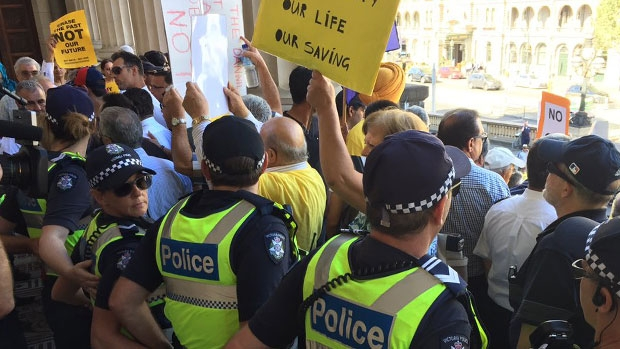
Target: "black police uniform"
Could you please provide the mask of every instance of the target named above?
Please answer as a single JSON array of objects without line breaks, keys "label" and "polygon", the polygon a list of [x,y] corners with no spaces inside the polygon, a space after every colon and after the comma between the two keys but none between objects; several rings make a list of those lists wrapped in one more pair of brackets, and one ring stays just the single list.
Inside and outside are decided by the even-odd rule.
[{"label": "black police uniform", "polygon": [[[260,341],[271,347],[284,347],[293,341],[294,337],[299,337],[300,348],[305,346],[304,324],[299,322],[299,310],[303,300],[303,282],[311,255],[300,261],[287,275],[282,281],[281,285],[270,299],[249,322],[249,327]],[[450,292],[446,290],[433,304],[419,325],[410,347],[415,348],[432,348],[447,349],[454,348],[455,343],[460,342],[463,348],[469,348],[470,338],[472,330],[466,310],[460,302],[454,298]],[[417,260],[408,254],[368,236],[354,243],[349,251],[349,259],[352,270],[377,270],[379,265],[383,271],[385,266],[402,265],[411,262],[417,265]],[[367,276],[383,277],[401,272],[408,268],[397,268],[379,274]],[[348,287],[346,283],[336,287]]]},{"label": "black police uniform", "polygon": [[[290,248],[289,232],[281,219],[271,215],[260,215],[256,212],[245,221],[232,240],[230,259],[232,269],[237,278],[238,313],[240,322],[248,321],[273,292],[282,278],[292,265],[293,259]],[[161,283],[163,279],[158,269],[155,255],[157,234],[163,217],[148,232],[122,275],[150,291],[155,290]],[[184,215],[190,217],[203,217],[228,209],[238,202],[242,197],[239,192],[219,191],[205,191],[191,196],[185,206],[180,212]],[[269,235],[275,233],[283,237],[286,241],[282,244],[286,251],[285,255],[280,261],[270,254],[268,243],[270,239]],[[246,192],[244,194],[267,200],[256,195]]]}]

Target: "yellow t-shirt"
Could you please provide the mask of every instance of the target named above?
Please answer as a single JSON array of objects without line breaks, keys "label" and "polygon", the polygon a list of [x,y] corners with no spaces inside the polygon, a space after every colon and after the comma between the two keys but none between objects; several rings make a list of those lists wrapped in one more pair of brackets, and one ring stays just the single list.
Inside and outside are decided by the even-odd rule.
[{"label": "yellow t-shirt", "polygon": [[349,132],[346,140],[346,144],[348,151],[351,156],[361,156],[365,145],[365,136],[363,132],[363,125],[364,121],[362,120],[355,125]]},{"label": "yellow t-shirt", "polygon": [[263,196],[275,202],[291,205],[293,211],[293,215],[298,226],[297,235],[298,246],[302,249],[308,251],[313,250],[317,246],[316,242],[321,233],[326,202],[326,190],[322,179],[318,172],[308,165],[305,169],[294,170],[283,172],[266,172],[261,175],[259,179],[259,195]]},{"label": "yellow t-shirt", "polygon": [[106,81],[105,83],[105,86],[107,93],[120,93],[120,90],[114,80],[110,81]]}]

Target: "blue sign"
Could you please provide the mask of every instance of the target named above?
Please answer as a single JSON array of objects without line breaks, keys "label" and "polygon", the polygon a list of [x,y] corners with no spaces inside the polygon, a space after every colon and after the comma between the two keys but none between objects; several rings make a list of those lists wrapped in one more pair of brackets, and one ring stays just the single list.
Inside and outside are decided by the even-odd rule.
[{"label": "blue sign", "polygon": [[322,296],[314,303],[311,309],[311,328],[320,333],[349,347],[388,348],[391,327],[394,319],[393,316],[389,315],[356,305],[332,295],[327,294]]},{"label": "blue sign", "polygon": [[216,244],[194,243],[174,240],[162,237],[160,245],[160,250],[162,270],[167,273],[198,279],[219,280],[218,257],[218,247]]}]

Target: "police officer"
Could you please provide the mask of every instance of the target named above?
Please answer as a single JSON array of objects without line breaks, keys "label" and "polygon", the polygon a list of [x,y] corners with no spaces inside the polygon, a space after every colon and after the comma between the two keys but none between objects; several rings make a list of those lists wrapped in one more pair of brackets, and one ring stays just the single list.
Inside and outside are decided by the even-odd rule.
[{"label": "police officer", "polygon": [[165,312],[172,324],[178,341],[184,348],[221,348],[241,325],[250,319],[272,292],[291,265],[293,257],[288,230],[273,202],[256,195],[258,179],[267,166],[263,143],[254,125],[249,121],[233,116],[224,116],[208,126],[204,132],[202,172],[211,183],[213,190],[194,193],[176,204],[145,237],[114,289],[110,301],[110,307],[136,339],[150,348],[168,347],[168,344],[157,326],[149,326],[148,314],[138,311],[148,294],[164,280],[166,291]]},{"label": "police officer", "polygon": [[[394,134],[375,147],[367,159],[363,180],[363,187],[372,232],[366,237],[342,235],[333,238],[312,255],[305,258],[292,269],[271,298],[229,344],[231,348],[284,347],[296,337],[308,347],[433,348],[477,348],[486,346],[486,338],[475,317],[464,282],[457,273],[438,259],[427,255],[428,247],[443,225],[460,178],[469,172],[471,166],[464,154],[454,147],[446,147],[434,136],[425,132],[411,130]],[[336,112],[333,102],[333,86],[315,70],[307,97],[317,109],[319,116]]]},{"label": "police officer", "polygon": [[94,112],[93,104],[85,92],[70,86],[63,86],[48,90],[45,118],[39,124],[43,129],[43,138],[40,143],[47,151],[49,163],[47,180],[48,190],[45,198],[32,198],[20,191],[9,192],[0,208],[0,232],[6,234],[12,231],[20,219],[25,219],[29,239],[3,235],[2,239],[9,252],[28,251],[39,255],[46,264],[46,276],[43,281],[42,299],[43,307],[48,323],[54,334],[55,345],[59,348],[87,348],[90,344],[90,311],[81,306],[72,306],[51,300],[51,290],[58,275],[66,276],[76,283],[88,288],[95,288],[99,279],[84,269],[75,267],[69,257],[87,222],[91,211],[89,189],[84,166],[85,160],[84,155],[90,137]]},{"label": "police officer", "polygon": [[[149,202],[147,190],[152,185],[152,177],[156,173],[151,169],[144,167],[137,153],[126,145],[112,143],[93,150],[86,161],[86,168],[92,195],[101,208],[89,224],[73,255],[74,260],[91,265],[91,271],[101,278],[96,295],[91,295],[94,306],[91,339],[93,346],[105,348],[114,347],[131,347],[137,344],[119,331],[120,323],[109,309],[108,300],[114,284],[131,258],[139,242],[153,222],[146,215]],[[74,302],[83,295],[67,278],[61,277],[54,286],[52,297],[69,302]],[[170,328],[169,323],[163,314],[163,289],[157,294],[152,295],[150,305],[155,317],[163,328]]]}]

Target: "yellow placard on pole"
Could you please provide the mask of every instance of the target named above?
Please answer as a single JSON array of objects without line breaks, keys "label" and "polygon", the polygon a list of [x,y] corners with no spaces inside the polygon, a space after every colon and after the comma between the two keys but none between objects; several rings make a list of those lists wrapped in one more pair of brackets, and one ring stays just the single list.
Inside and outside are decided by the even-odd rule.
[{"label": "yellow placard on pole", "polygon": [[541,107],[537,134],[537,138],[541,138],[541,137],[551,133],[560,133],[568,135],[569,131],[570,107],[570,99],[544,91],[542,93]]},{"label": "yellow placard on pole", "polygon": [[80,10],[69,13],[50,24],[50,31],[57,42],[54,52],[55,59],[58,65],[62,68],[70,69],[91,66],[97,64],[97,59],[91,39],[84,10]]},{"label": "yellow placard on pole", "polygon": [[399,0],[270,0],[261,2],[252,42],[259,49],[311,69],[317,69],[324,75],[346,87],[365,94],[371,94],[373,89],[381,61],[391,32]]}]

